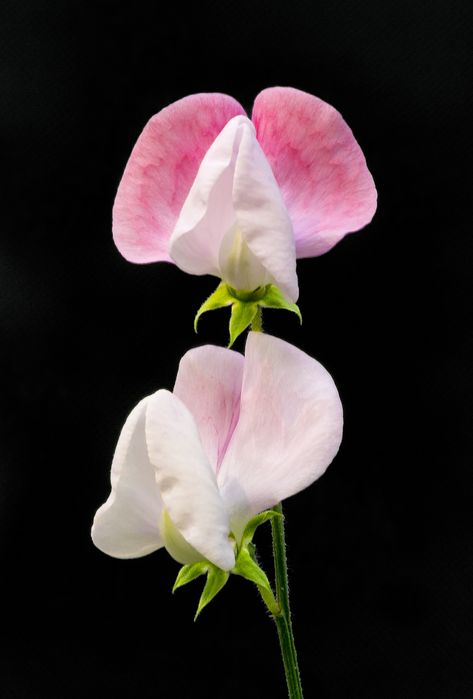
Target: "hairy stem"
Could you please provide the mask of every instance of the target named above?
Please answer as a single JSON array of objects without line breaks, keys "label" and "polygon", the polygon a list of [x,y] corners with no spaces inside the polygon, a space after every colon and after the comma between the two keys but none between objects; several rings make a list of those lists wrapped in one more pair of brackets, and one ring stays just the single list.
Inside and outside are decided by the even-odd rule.
[{"label": "hairy stem", "polygon": [[[263,598],[276,623],[287,684],[289,699],[303,699],[302,687],[292,626],[289,599],[287,563],[283,512],[281,502],[272,508],[280,513],[281,517],[274,517],[271,521],[276,590],[277,613],[271,607],[260,589]],[[262,320],[262,309],[258,306],[258,311],[251,325],[251,330],[255,331],[264,332]]]},{"label": "hairy stem", "polygon": [[[278,633],[285,672],[289,699],[303,699],[303,695],[292,626],[289,601],[287,564],[283,517],[275,517],[271,520],[276,588],[276,596],[281,612],[280,614],[274,617]],[[278,504],[274,509],[282,514],[282,505]]]}]

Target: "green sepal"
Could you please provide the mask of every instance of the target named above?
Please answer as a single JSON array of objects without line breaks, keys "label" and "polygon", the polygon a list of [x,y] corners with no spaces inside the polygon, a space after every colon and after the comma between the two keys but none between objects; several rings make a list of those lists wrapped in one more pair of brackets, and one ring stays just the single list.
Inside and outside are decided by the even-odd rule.
[{"label": "green sepal", "polygon": [[195,622],[201,612],[226,584],[229,578],[229,573],[219,568],[212,564],[207,562],[208,570],[206,583],[203,590],[194,619]]},{"label": "green sepal", "polygon": [[267,510],[258,514],[249,521],[245,527],[240,544],[241,548],[249,548],[249,544],[251,543],[257,528],[262,524],[276,517],[282,517],[282,514],[274,510]]},{"label": "green sepal", "polygon": [[297,304],[289,302],[275,285],[268,285],[266,288],[266,292],[262,299],[258,302],[261,307],[263,307],[288,310],[294,313],[298,316],[300,322],[302,325],[302,315]]},{"label": "green sepal", "polygon": [[197,333],[198,323],[201,315],[205,312],[231,306],[231,314],[229,326],[230,340],[228,347],[232,346],[236,340],[248,327],[252,326],[252,330],[261,330],[261,308],[268,308],[288,310],[296,314],[302,324],[302,316],[297,304],[289,302],[275,285],[270,284],[265,286],[261,286],[251,291],[237,290],[228,286],[223,280],[217,288],[205,301],[198,310],[194,320],[194,329]]},{"label": "green sepal", "polygon": [[269,581],[265,573],[260,567],[246,548],[242,548],[239,552],[235,565],[231,572],[244,578],[256,584],[270,612],[275,616],[280,616],[280,608],[275,598]]},{"label": "green sepal", "polygon": [[253,560],[257,561],[256,551],[256,547],[254,543],[253,542],[249,542],[247,545],[247,549],[250,555]]},{"label": "green sepal", "polygon": [[206,561],[201,561],[196,563],[188,565],[184,565],[180,570],[178,574],[172,590],[172,594],[179,588],[185,585],[204,574],[209,570],[209,563]]},{"label": "green sepal", "polygon": [[268,286],[260,286],[255,289],[251,291],[233,289],[235,288],[228,286],[229,293],[236,299],[245,302],[257,302],[264,297],[267,291]]},{"label": "green sepal", "polygon": [[250,326],[258,311],[258,303],[245,301],[234,300],[232,307],[229,327],[230,335],[230,342],[228,346],[230,348],[238,337]]},{"label": "green sepal", "polygon": [[201,315],[206,312],[229,306],[235,302],[235,298],[230,293],[227,285],[223,282],[221,282],[215,291],[206,299],[197,312],[194,321],[194,329],[196,333],[197,331],[198,322]]},{"label": "green sepal", "polygon": [[271,587],[267,576],[257,563],[251,556],[249,552],[246,548],[242,548],[239,553],[234,567],[231,572],[253,582],[259,586],[271,591]]}]

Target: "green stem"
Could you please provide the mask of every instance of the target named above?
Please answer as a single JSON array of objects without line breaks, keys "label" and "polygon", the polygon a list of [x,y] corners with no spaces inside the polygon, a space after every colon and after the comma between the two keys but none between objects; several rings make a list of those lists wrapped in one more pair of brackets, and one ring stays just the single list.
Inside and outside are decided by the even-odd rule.
[{"label": "green stem", "polygon": [[[274,617],[277,628],[285,671],[289,699],[303,699],[303,695],[291,620],[288,589],[288,577],[283,517],[275,517],[271,520],[276,587],[276,598],[282,613]],[[282,505],[278,504],[274,509],[282,514]]]},{"label": "green stem", "polygon": [[[278,517],[273,517],[271,521],[276,590],[276,600],[278,608],[276,614],[274,608],[268,603],[273,601],[267,599],[267,593],[260,589],[261,594],[276,623],[287,684],[289,699],[303,699],[302,687],[292,626],[289,599],[287,562],[282,504],[280,503],[272,508],[282,515]],[[258,305],[258,311],[251,325],[251,330],[255,331],[264,332],[262,321],[262,308]]]}]

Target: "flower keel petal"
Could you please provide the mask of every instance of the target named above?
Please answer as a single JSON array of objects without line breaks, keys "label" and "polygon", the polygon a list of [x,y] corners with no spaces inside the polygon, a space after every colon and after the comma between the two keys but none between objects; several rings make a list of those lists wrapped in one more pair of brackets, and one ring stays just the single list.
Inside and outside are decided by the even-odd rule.
[{"label": "flower keel petal", "polygon": [[258,287],[273,283],[281,287],[291,300],[296,300],[298,292],[295,264],[295,248],[291,223],[272,171],[255,137],[254,125],[245,117],[237,116],[228,123],[207,151],[178,219],[170,240],[170,254],[180,268],[191,274],[211,274],[222,279],[235,289],[251,291]]},{"label": "flower keel petal", "polygon": [[[255,136],[254,130],[247,129],[243,133],[236,163],[233,190],[233,197],[238,229],[249,248],[267,274],[266,278],[260,281],[258,285],[273,283],[294,303],[298,297],[298,288],[294,236],[291,221],[272,170]],[[259,285],[248,286],[236,286],[250,290]]]},{"label": "flower keel petal", "polygon": [[225,234],[235,223],[235,215],[232,199],[232,193],[234,166],[241,136],[241,125],[250,121],[245,117],[236,117],[229,122],[210,146],[203,159],[183,206],[170,239],[170,254],[177,265],[186,272],[197,275],[210,274],[220,277],[219,251]]}]

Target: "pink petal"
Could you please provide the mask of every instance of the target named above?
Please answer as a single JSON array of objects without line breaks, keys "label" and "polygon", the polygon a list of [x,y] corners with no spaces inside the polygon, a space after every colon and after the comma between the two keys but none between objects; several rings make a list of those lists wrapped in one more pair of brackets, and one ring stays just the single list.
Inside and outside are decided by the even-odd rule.
[{"label": "pink petal", "polygon": [[204,450],[216,474],[239,417],[240,399],[244,361],[243,356],[237,352],[214,346],[204,346],[188,351],[181,359],[173,392],[184,404],[192,415],[197,425]]},{"label": "pink petal", "polygon": [[341,403],[334,382],[326,370],[315,360],[289,343],[262,333],[251,332],[248,337],[240,409],[240,417],[218,475],[219,488],[231,517],[232,530],[237,536],[250,517],[305,488],[321,476],[336,454],[341,441],[343,420]]},{"label": "pink petal", "polygon": [[336,244],[345,234],[358,230],[370,222],[376,209],[376,189],[362,152],[350,129],[342,117],[334,108],[317,97],[293,88],[274,87],[262,91],[255,100],[252,117],[256,127],[258,139],[271,165],[293,223],[297,257],[308,257],[323,254]]},{"label": "pink petal", "polygon": [[168,241],[184,201],[189,191],[205,152],[231,117],[245,113],[240,104],[230,96],[217,93],[189,95],[166,107],[150,119],[135,145],[118,188],[113,210],[113,231],[115,243],[123,256],[131,262],[144,263],[162,260],[171,261],[168,251]]}]

